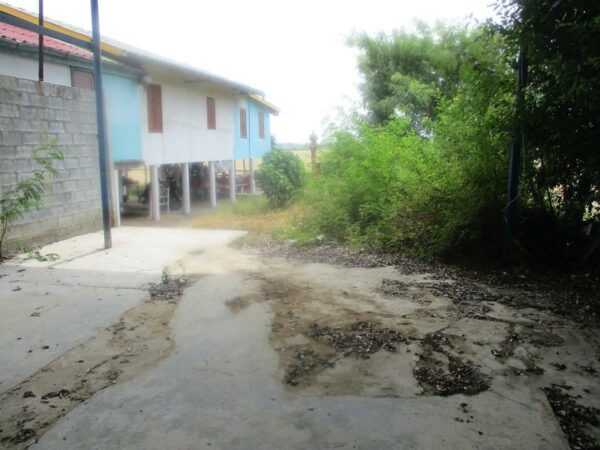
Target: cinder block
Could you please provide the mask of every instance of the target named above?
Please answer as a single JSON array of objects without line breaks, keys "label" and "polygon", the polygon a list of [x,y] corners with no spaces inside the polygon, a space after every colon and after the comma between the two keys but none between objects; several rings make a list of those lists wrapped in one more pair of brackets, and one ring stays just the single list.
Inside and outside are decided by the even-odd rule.
[{"label": "cinder block", "polygon": [[18,117],[19,115],[19,110],[18,106],[14,104],[4,103],[0,103],[0,117]]},{"label": "cinder block", "polygon": [[69,121],[70,121],[72,116],[71,112],[68,111],[63,109],[58,109],[54,110],[54,117],[56,120]]},{"label": "cinder block", "polygon": [[47,124],[49,132],[54,133],[64,133],[65,131],[65,122],[53,121],[52,121]]},{"label": "cinder block", "polygon": [[0,142],[4,145],[19,145],[23,143],[22,133],[18,131],[8,130],[2,130],[0,133]]}]

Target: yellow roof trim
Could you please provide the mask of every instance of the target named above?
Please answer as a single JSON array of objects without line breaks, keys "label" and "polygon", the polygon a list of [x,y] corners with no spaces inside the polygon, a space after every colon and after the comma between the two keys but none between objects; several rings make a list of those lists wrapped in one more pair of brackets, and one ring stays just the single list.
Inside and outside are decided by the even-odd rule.
[{"label": "yellow roof trim", "polygon": [[280,112],[279,108],[278,108],[258,95],[252,94],[248,96],[253,100],[265,106],[270,109],[276,114]]},{"label": "yellow roof trim", "polygon": [[[73,37],[87,42],[92,43],[92,38],[85,34],[78,32],[44,19],[44,27]],[[36,25],[38,25],[38,17],[9,6],[8,5],[0,4],[0,11]],[[122,57],[126,54],[124,50],[106,43],[101,43],[101,48],[104,52]]]}]

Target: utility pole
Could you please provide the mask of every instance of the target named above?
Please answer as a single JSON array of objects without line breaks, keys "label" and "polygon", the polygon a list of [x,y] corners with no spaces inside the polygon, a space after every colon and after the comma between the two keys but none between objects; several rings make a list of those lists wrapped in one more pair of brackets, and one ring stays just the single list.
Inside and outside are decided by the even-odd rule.
[{"label": "utility pole", "polygon": [[518,75],[517,98],[516,108],[517,122],[517,131],[512,146],[510,163],[507,202],[505,209],[505,220],[504,243],[503,255],[506,262],[512,257],[513,241],[517,211],[517,206],[521,158],[521,154],[524,143],[524,137],[522,117],[524,98],[524,89],[527,83],[527,63],[526,52],[521,49],[519,53],[518,62]]},{"label": "utility pole", "polygon": [[40,82],[44,80],[44,36],[43,32],[44,22],[44,4],[43,0],[39,0],[38,5],[39,5],[38,14],[38,25],[40,30],[38,36],[38,78]]},{"label": "utility pole", "polygon": [[317,136],[313,130],[309,138],[310,142],[309,146],[311,155],[311,169],[312,173],[316,173],[317,171],[317,163],[316,159],[317,151]]},{"label": "utility pole", "polygon": [[102,65],[100,43],[99,16],[98,9],[98,0],[91,0],[92,32],[94,63],[94,75],[96,106],[99,155],[100,177],[102,212],[104,235],[104,248],[108,249],[112,247],[109,196],[108,179],[108,163],[106,143],[106,130],[103,91],[102,74]]}]

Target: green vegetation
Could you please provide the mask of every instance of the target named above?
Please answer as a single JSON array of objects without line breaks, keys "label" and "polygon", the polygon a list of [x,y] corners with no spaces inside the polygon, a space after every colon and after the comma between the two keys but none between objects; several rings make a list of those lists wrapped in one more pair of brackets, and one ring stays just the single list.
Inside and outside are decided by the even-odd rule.
[{"label": "green vegetation", "polygon": [[271,150],[265,155],[259,168],[256,173],[256,181],[265,194],[272,208],[280,208],[285,206],[296,192],[304,186],[305,180],[305,170],[302,161],[295,155],[289,152],[278,150]]},{"label": "green vegetation", "polygon": [[[496,6],[502,18],[499,24],[491,22],[474,26],[418,26],[416,32],[372,36],[357,34],[349,43],[359,50],[359,67],[364,79],[362,90],[365,112],[354,111],[334,127],[333,137],[318,151],[322,161],[321,172],[307,177],[306,189],[301,189],[304,180],[302,164],[288,152],[275,151],[266,157],[257,176],[268,201],[256,199],[238,203],[219,217],[230,219],[237,227],[294,239],[300,244],[313,241],[342,243],[389,252],[400,251],[425,256],[465,256],[489,261],[501,257],[510,149],[519,129],[524,131],[524,151],[521,165],[517,228],[514,243],[519,255],[527,264],[560,265],[600,260],[600,76],[600,48],[595,43],[600,35],[600,6],[583,0],[564,1],[499,0]],[[529,78],[521,103],[517,105],[517,56],[521,50],[528,54]],[[289,208],[267,213],[268,208],[283,208],[293,196],[296,200]]]},{"label": "green vegetation", "polygon": [[50,145],[41,146],[33,150],[31,157],[32,161],[39,166],[28,177],[20,181],[14,186],[0,194],[0,262],[3,258],[2,245],[10,224],[21,217],[30,210],[41,206],[44,193],[47,187],[47,177],[58,173],[54,166],[56,162],[64,159],[64,154],[51,143]]},{"label": "green vegetation", "polygon": [[266,196],[248,196],[238,198],[235,203],[225,202],[220,202],[215,210],[192,220],[190,225],[198,228],[221,229],[233,229],[249,231],[252,235],[249,239],[267,236],[283,237],[288,236],[288,231],[292,228],[296,216],[299,216],[303,208],[302,203],[296,202],[284,208],[272,210]]},{"label": "green vegetation", "polygon": [[506,191],[507,155],[510,148],[514,77],[510,60],[502,55],[503,38],[482,29],[440,27],[434,30],[421,26],[417,34],[398,33],[390,37],[380,36],[374,39],[361,35],[352,41],[361,51],[360,63],[365,79],[363,90],[369,113],[350,130],[338,131],[324,155],[321,172],[310,185],[306,197],[312,213],[304,226],[333,239],[386,251],[402,250],[425,255],[439,255],[450,251],[467,250],[489,240],[489,235],[501,228],[503,199]]},{"label": "green vegetation", "polygon": [[[422,255],[466,255],[492,259],[501,254],[510,146],[520,126],[525,133],[525,151],[522,165],[516,245],[528,262],[578,262],[599,250],[600,154],[597,147],[600,127],[599,49],[594,43],[600,34],[600,7],[583,1],[554,2],[550,1],[502,0],[497,6],[504,18],[500,25],[418,27],[415,33],[400,32],[372,37],[361,33],[350,41],[359,51],[359,67],[364,79],[362,90],[366,114],[354,113],[348,124],[340,125],[323,156],[322,171],[310,181],[305,197],[310,213],[301,226],[302,235],[322,235],[332,240],[388,251],[406,251]],[[529,54],[529,78],[521,109],[516,107],[516,58],[521,48]],[[587,235],[580,232],[586,224]]]}]

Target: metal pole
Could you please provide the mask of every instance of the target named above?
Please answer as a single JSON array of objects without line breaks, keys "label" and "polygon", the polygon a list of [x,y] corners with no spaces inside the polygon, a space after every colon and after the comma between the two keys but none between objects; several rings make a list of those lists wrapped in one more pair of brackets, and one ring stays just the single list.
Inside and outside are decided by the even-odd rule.
[{"label": "metal pole", "polygon": [[512,256],[513,239],[515,231],[515,223],[517,212],[517,205],[521,159],[521,154],[524,142],[524,137],[522,119],[522,109],[524,98],[524,88],[527,82],[527,67],[526,54],[522,49],[519,53],[518,64],[518,81],[516,110],[518,123],[517,128],[517,132],[512,146],[510,163],[507,202],[505,209],[504,255],[506,261]]},{"label": "metal pole", "polygon": [[104,230],[104,247],[107,249],[112,247],[109,198],[108,177],[108,163],[106,147],[106,130],[103,95],[102,70],[98,6],[98,0],[91,0],[92,30],[94,62],[94,74],[96,105],[99,154],[100,178],[102,209],[103,226]]},{"label": "metal pole", "polygon": [[39,6],[38,23],[40,30],[38,34],[38,75],[39,81],[44,81],[44,35],[43,33],[44,19],[43,0],[39,0]]}]

